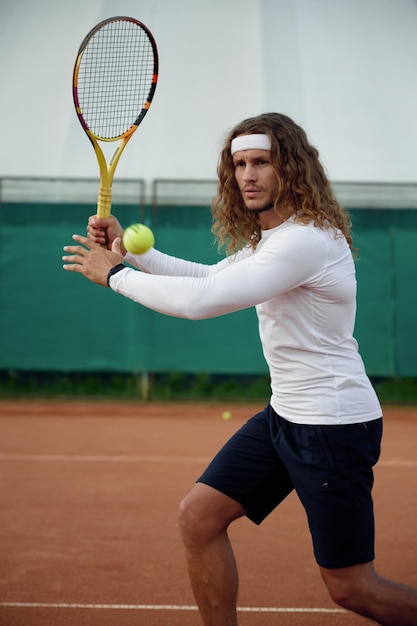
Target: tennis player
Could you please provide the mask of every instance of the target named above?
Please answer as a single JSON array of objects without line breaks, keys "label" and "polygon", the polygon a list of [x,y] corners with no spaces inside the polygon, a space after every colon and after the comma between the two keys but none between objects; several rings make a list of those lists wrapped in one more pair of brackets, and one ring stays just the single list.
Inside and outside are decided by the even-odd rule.
[{"label": "tennis player", "polygon": [[[220,245],[226,249],[226,257],[212,267],[168,256],[153,248],[141,255],[128,255],[121,244],[122,228],[116,218],[88,220],[88,238],[74,234],[75,245],[65,246],[64,266],[143,305],[167,315],[191,319],[205,319],[256,306],[261,343],[271,376],[270,404],[249,420],[221,449],[180,505],[179,521],[192,587],[205,626],[237,626],[238,574],[227,530],[230,523],[244,515],[258,525],[295,489],[306,511],[316,560],[331,598],[339,605],[386,626],[417,626],[417,590],[383,578],[374,569],[373,467],[379,458],[382,429],[382,409],[369,381],[353,335],[356,307],[356,283],[350,218],[337,201],[318,156],[302,128],[285,115],[271,113],[244,120],[231,131],[221,152],[218,170],[218,193],[213,202],[213,231]],[[271,550],[275,549],[277,538],[271,538]],[[280,574],[277,554],[277,588]],[[109,250],[100,246],[108,240]],[[125,261],[142,271],[125,266]]]}]

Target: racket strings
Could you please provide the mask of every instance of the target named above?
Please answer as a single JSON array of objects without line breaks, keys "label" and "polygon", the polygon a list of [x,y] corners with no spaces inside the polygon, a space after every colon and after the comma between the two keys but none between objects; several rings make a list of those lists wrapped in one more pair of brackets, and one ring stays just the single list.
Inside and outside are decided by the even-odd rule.
[{"label": "racket strings", "polygon": [[87,127],[98,137],[105,139],[116,139],[130,129],[138,120],[142,111],[146,111],[149,106],[155,84],[155,57],[152,43],[146,31],[134,22],[119,20],[107,24],[95,33],[86,46],[79,65],[77,93],[79,107]]}]

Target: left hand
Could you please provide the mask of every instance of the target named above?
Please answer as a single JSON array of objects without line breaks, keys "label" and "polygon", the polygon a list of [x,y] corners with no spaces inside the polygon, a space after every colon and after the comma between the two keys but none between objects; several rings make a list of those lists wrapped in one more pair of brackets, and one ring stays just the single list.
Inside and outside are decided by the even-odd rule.
[{"label": "left hand", "polygon": [[[122,240],[123,234],[124,230],[115,216],[111,215],[107,218],[99,218],[95,215],[89,217],[87,227],[88,237],[97,243],[111,250],[113,241],[118,237]],[[125,255],[127,251],[121,241],[121,252]]]},{"label": "left hand", "polygon": [[116,265],[123,262],[123,256],[121,250],[121,242],[120,238],[116,238],[113,243],[111,251],[106,249],[94,242],[89,238],[79,235],[73,235],[73,239],[81,245],[64,246],[64,251],[71,254],[71,256],[63,256],[62,260],[67,263],[62,266],[64,270],[81,273],[88,279],[97,284],[107,287],[107,276],[110,269]]}]

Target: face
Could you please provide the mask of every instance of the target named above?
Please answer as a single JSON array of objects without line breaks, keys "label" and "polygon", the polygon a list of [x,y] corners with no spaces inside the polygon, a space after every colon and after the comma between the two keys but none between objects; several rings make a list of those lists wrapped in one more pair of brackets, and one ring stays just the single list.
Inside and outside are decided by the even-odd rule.
[{"label": "face", "polygon": [[250,149],[236,152],[233,156],[233,161],[235,169],[235,178],[241,193],[244,202],[247,208],[254,211],[264,209],[269,206],[272,208],[277,193],[278,185],[276,172],[271,161],[271,154],[270,150]]}]

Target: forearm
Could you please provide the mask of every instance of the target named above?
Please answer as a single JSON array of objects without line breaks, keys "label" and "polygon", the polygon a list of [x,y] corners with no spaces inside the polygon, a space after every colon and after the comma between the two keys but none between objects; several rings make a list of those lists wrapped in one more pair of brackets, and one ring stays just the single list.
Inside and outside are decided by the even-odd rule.
[{"label": "forearm", "polygon": [[216,281],[215,276],[203,277],[177,276],[151,275],[128,268],[113,275],[110,280],[110,285],[113,290],[151,309],[166,315],[193,320],[206,319],[226,314],[251,305],[238,298],[234,298],[227,286],[220,282]]},{"label": "forearm", "polygon": [[201,277],[205,277],[222,270],[224,266],[228,265],[231,261],[224,259],[217,264],[209,265],[193,262],[172,256],[161,252],[154,248],[152,248],[144,254],[138,255],[126,254],[125,261],[145,273],[164,276],[185,276],[197,278]]}]

